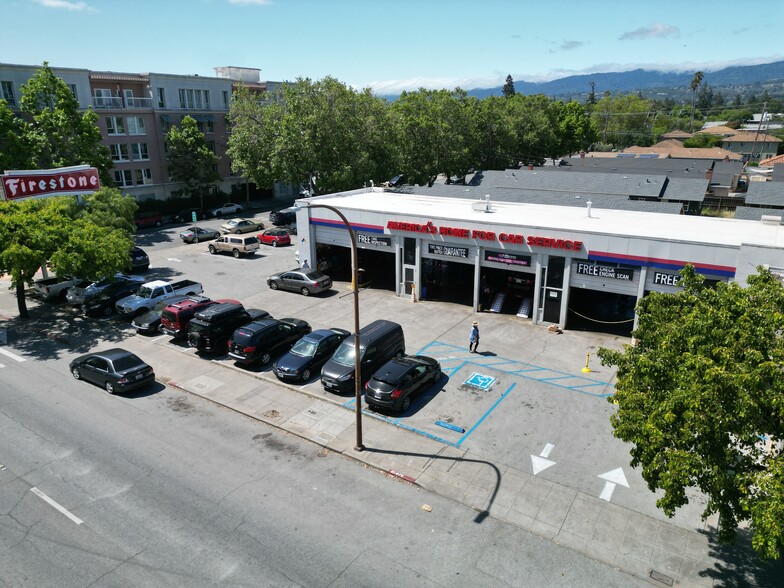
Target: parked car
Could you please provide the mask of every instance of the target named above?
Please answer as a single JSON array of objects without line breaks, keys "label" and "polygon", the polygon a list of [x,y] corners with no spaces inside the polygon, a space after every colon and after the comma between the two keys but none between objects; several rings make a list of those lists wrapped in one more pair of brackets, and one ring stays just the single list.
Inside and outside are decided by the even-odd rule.
[{"label": "parked car", "polygon": [[[205,210],[198,208],[189,208],[178,212],[170,217],[171,223],[188,223],[206,219],[209,215]],[[194,213],[196,214],[196,219],[192,218]]]},{"label": "parked car", "polygon": [[296,223],[296,209],[292,207],[270,212],[270,223],[276,226],[287,226]]},{"label": "parked car", "polygon": [[259,248],[259,240],[254,236],[239,236],[227,235],[221,237],[210,243],[208,249],[211,254],[215,254],[219,252],[231,252],[235,258],[245,255],[253,255]]},{"label": "parked car", "polygon": [[183,242],[190,243],[195,243],[207,240],[213,240],[218,238],[221,236],[220,232],[213,229],[208,229],[195,226],[192,226],[179,233],[179,235]]},{"label": "parked car", "polygon": [[236,234],[252,232],[263,230],[265,227],[263,223],[255,220],[236,218],[234,218],[221,225],[220,229],[222,233],[231,233]]},{"label": "parked car", "polygon": [[66,296],[66,301],[70,304],[77,305],[81,305],[87,301],[104,293],[108,289],[111,293],[111,290],[119,287],[119,284],[130,282],[136,284],[137,289],[143,280],[141,276],[132,276],[119,273],[112,277],[93,282],[84,288],[75,286],[68,289]]},{"label": "parked car", "polygon": [[188,327],[188,342],[190,347],[196,348],[198,352],[226,352],[227,342],[236,329],[255,320],[270,316],[266,311],[254,309],[245,309],[242,304],[234,303],[225,303],[212,306],[197,313],[191,320]]},{"label": "parked car", "polygon": [[260,243],[270,245],[274,247],[291,244],[291,238],[289,233],[285,229],[272,228],[264,231],[264,232],[257,235]]},{"label": "parked car", "polygon": [[186,279],[173,282],[168,282],[161,280],[156,280],[142,284],[138,289],[137,293],[118,300],[116,304],[117,311],[122,315],[134,316],[146,313],[154,307],[157,302],[182,294],[191,296],[200,294],[204,291],[201,283]]},{"label": "parked car", "polygon": [[84,301],[81,306],[84,313],[91,316],[97,315],[104,316],[110,316],[116,311],[116,303],[127,296],[135,294],[141,286],[141,282],[137,280],[129,281],[115,282],[106,288],[99,294],[89,298]]},{"label": "parked car", "polygon": [[137,228],[160,227],[164,223],[164,218],[161,212],[157,211],[146,211],[137,213],[134,218],[134,222]]},{"label": "parked car", "polygon": [[332,287],[332,281],[330,277],[321,273],[317,270],[306,268],[297,268],[291,270],[270,276],[267,281],[268,286],[274,290],[280,289],[298,292],[305,296],[315,293],[319,293],[328,290]]},{"label": "parked car", "polygon": [[404,412],[409,408],[413,397],[437,383],[441,377],[441,370],[439,362],[433,358],[422,356],[405,356],[391,359],[374,373],[365,385],[364,391],[365,401],[372,407]]},{"label": "parked car", "polygon": [[131,271],[144,271],[148,269],[150,265],[150,261],[148,256],[144,250],[136,246],[130,251],[131,263]]},{"label": "parked car", "polygon": [[267,365],[273,357],[287,351],[304,335],[310,333],[312,329],[308,323],[300,319],[290,318],[275,319],[270,317],[251,322],[235,330],[228,342],[228,354],[239,363]]},{"label": "parked car", "polygon": [[153,334],[158,332],[161,324],[161,315],[163,308],[175,302],[188,298],[188,295],[179,295],[166,300],[158,302],[152,310],[136,317],[131,321],[131,326],[136,329],[137,334]]},{"label": "parked car", "polygon": [[187,335],[189,322],[197,313],[211,306],[222,303],[230,303],[239,304],[238,301],[230,299],[212,300],[206,297],[190,297],[180,301],[176,302],[165,307],[161,312],[161,331],[174,337],[177,338]]},{"label": "parked car", "polygon": [[349,331],[337,328],[330,329],[319,329],[304,336],[295,343],[291,349],[273,364],[273,373],[280,379],[284,381],[300,381],[307,382],[313,373],[317,371],[331,356],[344,339],[350,335]]},{"label": "parked car", "polygon": [[390,179],[388,183],[389,187],[399,187],[403,185],[405,180],[405,174],[399,174]]},{"label": "parked car", "polygon": [[66,300],[68,290],[73,287],[84,288],[90,285],[91,281],[72,277],[62,276],[64,277],[56,276],[52,277],[35,280],[34,285],[35,292],[46,301]]},{"label": "parked car", "polygon": [[210,211],[212,216],[218,217],[230,214],[236,214],[244,211],[243,206],[238,204],[232,203],[226,203],[221,206],[213,209]]},{"label": "parked car", "polygon": [[120,348],[113,348],[108,350],[87,354],[74,359],[70,364],[70,371],[74,378],[78,380],[82,379],[100,386],[111,394],[144,386],[154,381],[155,375],[152,367],[147,364],[134,354]]},{"label": "parked car", "polygon": [[[372,322],[359,330],[360,385],[364,384],[382,365],[395,356],[402,357],[405,353],[405,338],[401,325],[391,321],[381,319]],[[355,390],[355,337],[351,336],[345,339],[330,358],[324,365],[321,371],[321,382],[325,390],[330,392],[345,393]]]}]

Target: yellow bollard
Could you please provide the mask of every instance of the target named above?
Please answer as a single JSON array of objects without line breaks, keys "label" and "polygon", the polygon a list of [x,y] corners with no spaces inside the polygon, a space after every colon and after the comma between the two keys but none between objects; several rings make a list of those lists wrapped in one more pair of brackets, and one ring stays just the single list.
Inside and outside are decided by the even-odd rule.
[{"label": "yellow bollard", "polygon": [[590,354],[589,352],[586,357],[586,361],[585,365],[586,366],[581,369],[581,372],[586,373],[590,373],[591,371],[590,367],[589,369],[589,364]]}]

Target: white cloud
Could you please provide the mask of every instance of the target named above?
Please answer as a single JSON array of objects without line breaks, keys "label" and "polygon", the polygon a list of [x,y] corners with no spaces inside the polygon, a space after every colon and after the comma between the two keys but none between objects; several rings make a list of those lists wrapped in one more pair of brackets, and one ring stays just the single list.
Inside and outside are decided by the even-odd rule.
[{"label": "white cloud", "polygon": [[85,2],[81,1],[59,0],[32,0],[36,3],[47,8],[63,9],[71,11],[91,11],[96,10]]},{"label": "white cloud", "polygon": [[626,32],[619,36],[619,40],[634,40],[658,38],[671,37],[680,37],[680,30],[678,27],[661,23],[654,23],[649,27],[642,27],[633,31]]}]

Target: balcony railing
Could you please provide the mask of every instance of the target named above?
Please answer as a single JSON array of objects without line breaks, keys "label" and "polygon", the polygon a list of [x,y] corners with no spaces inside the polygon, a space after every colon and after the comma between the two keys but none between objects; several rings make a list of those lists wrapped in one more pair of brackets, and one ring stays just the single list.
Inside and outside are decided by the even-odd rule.
[{"label": "balcony railing", "polygon": [[126,109],[130,110],[137,109],[150,109],[153,105],[153,99],[140,97],[93,97],[92,102],[95,109]]}]

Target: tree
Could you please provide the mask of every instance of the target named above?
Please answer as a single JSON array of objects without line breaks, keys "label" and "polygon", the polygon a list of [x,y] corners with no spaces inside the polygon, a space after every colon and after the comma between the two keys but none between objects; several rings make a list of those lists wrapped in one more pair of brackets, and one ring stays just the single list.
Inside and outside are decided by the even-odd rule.
[{"label": "tree", "polygon": [[690,83],[690,88],[692,92],[693,96],[692,101],[692,109],[690,124],[690,132],[693,132],[693,123],[696,98],[697,91],[704,77],[703,71],[696,71]]},{"label": "tree", "polygon": [[103,188],[85,199],[85,205],[78,205],[74,197],[65,196],[0,203],[0,266],[11,275],[11,287],[16,290],[20,318],[29,318],[24,295],[26,286],[31,285],[38,269],[48,261],[49,267],[58,275],[96,279],[113,275],[117,272],[129,269],[130,263],[129,253],[132,247],[133,214],[138,206],[131,196],[123,196],[115,188]]},{"label": "tree", "polygon": [[514,82],[512,77],[509,73],[506,78],[505,83],[503,87],[503,96],[508,97],[515,95],[516,91],[515,92]]},{"label": "tree", "polygon": [[210,149],[204,135],[198,128],[196,120],[190,116],[184,116],[181,125],[172,127],[166,136],[168,151],[167,155],[169,172],[172,179],[177,182],[181,183],[181,193],[188,198],[200,198],[200,207],[204,207],[204,196],[220,178],[216,168],[219,158]]},{"label": "tree", "polygon": [[558,156],[570,155],[583,149],[587,149],[598,137],[582,104],[575,101],[570,101],[565,104],[557,103],[558,109]]},{"label": "tree", "polygon": [[753,533],[752,546],[766,558],[778,558],[784,545],[784,456],[779,449],[784,436],[784,339],[784,288],[778,278],[762,267],[748,279],[745,288],[736,283],[719,283],[715,288],[707,287],[691,266],[681,271],[683,291],[677,294],[650,293],[638,303],[639,324],[633,335],[637,343],[620,351],[601,348],[598,353],[604,365],[618,366],[615,402],[619,409],[610,417],[615,437],[631,444],[632,467],[642,467],[642,475],[651,491],[664,490],[656,505],[669,516],[688,502],[686,488],[696,487],[708,498],[703,517],[719,513],[719,540],[733,542],[739,522],[749,520]]},{"label": "tree", "polygon": [[29,125],[21,118],[16,116],[8,106],[6,101],[0,99],[0,171],[20,169],[29,169],[34,166],[32,159],[32,148],[29,138]]},{"label": "tree", "polygon": [[28,145],[31,168],[46,169],[86,164],[98,169],[103,185],[112,185],[110,170],[114,167],[108,150],[102,143],[102,136],[96,123],[98,116],[92,109],[79,113],[79,104],[67,84],[53,73],[45,61],[42,66],[29,81],[21,86],[20,110],[28,121],[23,126],[24,143]]},{"label": "tree", "polygon": [[587,99],[586,104],[589,110],[590,110],[596,105],[597,101],[595,91],[595,82],[591,81],[590,84],[591,89],[588,95]]}]

